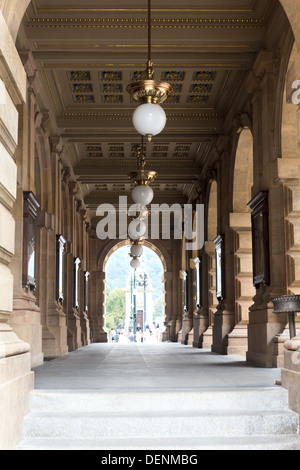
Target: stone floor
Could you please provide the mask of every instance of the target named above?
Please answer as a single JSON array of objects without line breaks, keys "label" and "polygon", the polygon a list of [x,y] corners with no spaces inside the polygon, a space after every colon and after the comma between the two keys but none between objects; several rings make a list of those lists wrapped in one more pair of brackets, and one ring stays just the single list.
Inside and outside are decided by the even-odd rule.
[{"label": "stone floor", "polygon": [[35,369],[35,389],[42,390],[67,390],[140,389],[168,389],[172,388],[181,389],[231,389],[261,387],[274,387],[276,381],[281,379],[281,371],[277,369],[261,369],[247,365],[243,357],[237,356],[222,356],[214,354],[207,350],[201,350],[175,343],[153,344],[94,344],[60,358],[50,361]]}]

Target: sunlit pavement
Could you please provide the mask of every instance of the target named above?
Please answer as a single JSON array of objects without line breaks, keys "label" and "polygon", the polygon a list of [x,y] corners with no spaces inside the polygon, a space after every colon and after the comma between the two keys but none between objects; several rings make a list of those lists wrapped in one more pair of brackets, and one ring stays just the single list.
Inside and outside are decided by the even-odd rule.
[{"label": "sunlit pavement", "polygon": [[181,389],[227,389],[251,387],[274,387],[276,381],[281,379],[281,371],[277,369],[262,369],[247,365],[244,358],[240,356],[222,356],[212,353],[208,350],[201,350],[175,343],[157,343],[151,344],[142,343],[138,344],[95,344],[48,362],[35,369],[35,389],[61,390],[66,389],[96,390],[107,389],[168,389],[172,388]]}]

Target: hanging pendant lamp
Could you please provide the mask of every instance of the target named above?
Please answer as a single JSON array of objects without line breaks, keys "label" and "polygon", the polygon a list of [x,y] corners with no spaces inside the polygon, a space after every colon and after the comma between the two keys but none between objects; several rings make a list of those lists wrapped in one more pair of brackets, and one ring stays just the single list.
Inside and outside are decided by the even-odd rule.
[{"label": "hanging pendant lamp", "polygon": [[132,172],[128,175],[135,185],[135,186],[132,192],[132,198],[134,202],[142,207],[149,205],[152,201],[154,197],[154,192],[150,185],[154,181],[157,176],[157,173],[153,171],[147,171],[145,167],[146,167],[146,159],[144,149],[144,140],[142,135],[141,146],[138,146],[136,151],[137,153],[137,164],[138,168],[137,171]]},{"label": "hanging pendant lamp", "polygon": [[148,59],[146,73],[147,79],[133,82],[128,85],[127,90],[135,101],[139,103],[140,105],[135,111],[133,115],[133,124],[137,132],[147,138],[150,143],[153,136],[157,135],[162,132],[165,127],[167,120],[166,113],[160,105],[164,102],[172,91],[172,87],[169,83],[156,81],[154,79],[154,73],[153,64],[151,56],[151,0],[148,0]]}]

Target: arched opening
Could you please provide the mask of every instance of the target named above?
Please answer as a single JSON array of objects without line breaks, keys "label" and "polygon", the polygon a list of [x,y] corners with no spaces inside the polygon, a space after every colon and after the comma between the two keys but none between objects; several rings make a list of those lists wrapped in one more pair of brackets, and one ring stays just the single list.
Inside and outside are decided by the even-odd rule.
[{"label": "arched opening", "polygon": [[[294,215],[299,209],[299,183],[300,179],[299,168],[300,149],[299,144],[299,114],[297,106],[287,97],[288,84],[285,81],[282,109],[281,138],[281,149],[282,157],[279,161],[279,168],[284,186],[284,193],[286,209],[285,224],[285,228],[287,236],[285,249],[286,253],[287,287],[288,293],[292,295],[300,295],[298,268],[299,260],[297,253],[299,252],[299,244],[297,240],[297,234],[299,230],[297,219]],[[297,54],[296,46],[294,46],[290,58],[288,71],[293,63]]]},{"label": "arched opening", "polygon": [[166,264],[159,250],[149,242],[145,242],[143,249],[143,254],[140,259],[141,267],[135,270],[130,267],[129,242],[125,241],[117,244],[109,251],[104,260],[103,270],[105,274],[104,293],[104,328],[107,333],[110,342],[126,343],[137,342],[153,342],[162,341],[165,328],[165,276]]},{"label": "arched opening", "polygon": [[251,212],[248,204],[252,198],[253,176],[253,137],[250,129],[244,128],[237,136],[237,145],[235,153],[235,160],[233,178],[233,188],[232,203],[233,211],[230,215],[230,227],[233,232],[234,279],[235,313],[235,327],[232,333],[229,334],[229,344],[228,348],[229,354],[241,354],[245,355],[248,349],[248,336],[249,310],[253,302],[253,298],[255,294],[255,290],[253,286],[252,243],[252,235]]}]

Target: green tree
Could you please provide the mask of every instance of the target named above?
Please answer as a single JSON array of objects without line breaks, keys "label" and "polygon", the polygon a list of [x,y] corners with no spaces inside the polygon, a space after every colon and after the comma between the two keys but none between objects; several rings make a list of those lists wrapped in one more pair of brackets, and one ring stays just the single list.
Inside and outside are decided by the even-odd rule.
[{"label": "green tree", "polygon": [[153,318],[162,317],[163,315],[163,311],[164,307],[163,302],[161,298],[159,298],[156,302],[154,306]]},{"label": "green tree", "polygon": [[125,323],[126,315],[126,297],[125,290],[120,288],[116,288],[113,290],[108,289],[106,293],[106,326],[109,331],[112,328],[116,330],[119,327],[123,327]]}]

